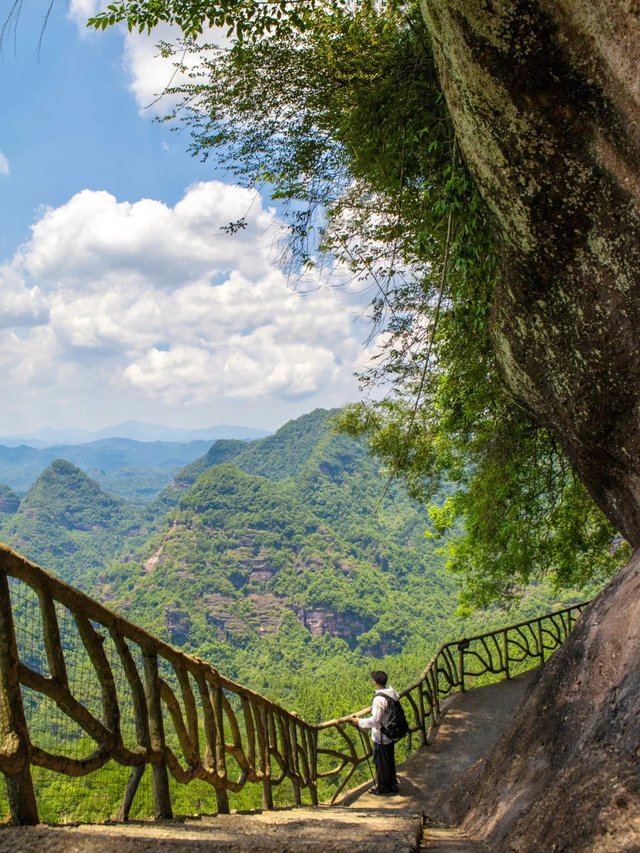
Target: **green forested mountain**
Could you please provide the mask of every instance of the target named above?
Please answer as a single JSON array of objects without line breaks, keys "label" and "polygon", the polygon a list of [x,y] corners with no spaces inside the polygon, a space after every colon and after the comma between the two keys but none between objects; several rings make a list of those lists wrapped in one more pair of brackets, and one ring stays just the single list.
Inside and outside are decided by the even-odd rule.
[{"label": "green forested mountain", "polygon": [[13,500],[13,512],[0,517],[0,537],[29,558],[57,574],[65,581],[91,591],[93,578],[99,569],[121,552],[125,540],[139,532],[140,521],[137,510],[120,498],[110,496],[76,466],[64,460],[54,461],[38,478],[18,506]]},{"label": "green forested mountain", "polygon": [[245,446],[238,442],[217,442],[208,454],[177,475],[175,486],[163,495],[157,507],[175,504],[162,528],[147,542],[137,563],[113,564],[98,579],[133,620],[144,620],[171,641],[202,653],[208,647],[215,652],[220,644],[243,648],[256,639],[276,635],[292,616],[312,636],[340,637],[348,648],[367,654],[398,653],[411,635],[436,633],[438,618],[425,628],[424,608],[438,598],[440,615],[451,613],[455,605],[454,582],[444,574],[436,548],[423,536],[428,524],[426,514],[397,487],[384,494],[385,475],[360,442],[331,432],[331,412],[319,410],[285,425],[277,434]]}]

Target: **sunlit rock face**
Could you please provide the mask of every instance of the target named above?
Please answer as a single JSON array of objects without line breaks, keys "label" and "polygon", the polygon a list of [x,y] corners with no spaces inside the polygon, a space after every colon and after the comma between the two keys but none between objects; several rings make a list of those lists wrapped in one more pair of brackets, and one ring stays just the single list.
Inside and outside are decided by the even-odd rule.
[{"label": "sunlit rock face", "polygon": [[514,395],[555,432],[598,504],[636,547],[640,542],[640,78],[640,19],[623,0],[586,4],[578,0],[476,2],[472,0],[423,0],[423,8],[433,39],[439,74],[455,124],[460,148],[493,212],[501,240],[502,265],[492,313],[493,340],[505,380]]}]

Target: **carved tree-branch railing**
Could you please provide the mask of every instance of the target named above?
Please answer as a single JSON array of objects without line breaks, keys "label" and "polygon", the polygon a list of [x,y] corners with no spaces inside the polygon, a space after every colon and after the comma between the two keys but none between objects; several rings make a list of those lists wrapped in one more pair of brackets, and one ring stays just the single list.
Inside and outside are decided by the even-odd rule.
[{"label": "carved tree-branch railing", "polygon": [[[506,678],[544,663],[545,659],[566,640],[582,611],[589,602],[583,602],[559,611],[490,632],[446,644],[439,648],[415,683],[404,689],[400,694],[409,724],[409,737],[408,750],[429,745],[429,739],[442,717],[442,701],[454,692],[464,692],[471,687]],[[362,741],[350,726],[346,717],[321,723],[318,727],[319,733],[337,727],[347,747],[342,751],[318,749],[319,756],[327,753],[339,759],[338,765],[326,773],[318,773],[318,777],[346,772],[330,802],[335,802],[358,768],[370,754],[371,746]],[[356,713],[363,716],[371,712],[370,707]]]},{"label": "carved tree-branch railing", "polygon": [[[24,559],[5,546],[0,546],[0,770],[4,773],[12,822],[23,824],[39,822],[31,770],[34,766],[75,778],[90,775],[111,761],[130,769],[115,818],[126,821],[147,765],[151,767],[155,817],[171,818],[173,814],[170,778],[183,785],[199,779],[214,789],[218,813],[229,812],[229,795],[242,791],[248,782],[262,786],[262,808],[273,809],[275,789],[288,779],[294,804],[301,805],[303,790],[313,806],[318,803],[318,779],[333,780],[335,787],[331,800],[333,804],[371,752],[368,742],[342,718],[313,726],[264,697],[228,679],[203,660],[175,649]],[[581,604],[547,616],[441,647],[417,682],[402,692],[410,724],[410,747],[426,745],[441,716],[441,700],[453,691],[467,689],[473,680],[490,675],[510,677],[514,668],[532,660],[539,663],[566,639],[585,604]],[[59,712],[75,731],[73,739],[55,742],[51,729]],[[39,716],[37,724],[28,722],[30,712]]]}]

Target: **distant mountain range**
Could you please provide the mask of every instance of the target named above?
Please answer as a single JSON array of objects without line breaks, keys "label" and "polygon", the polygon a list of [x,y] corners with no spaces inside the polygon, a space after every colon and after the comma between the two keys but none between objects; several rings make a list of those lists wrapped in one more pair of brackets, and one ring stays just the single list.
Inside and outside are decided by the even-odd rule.
[{"label": "distant mountain range", "polygon": [[[67,458],[51,460],[22,498],[9,486],[0,487],[0,538],[69,582],[80,585],[172,643],[213,656],[276,636],[284,624],[293,624],[308,637],[334,636],[361,653],[394,653],[402,649],[409,634],[425,635],[424,604],[435,594],[445,615],[455,608],[455,584],[443,572],[443,560],[434,544],[423,536],[430,522],[424,509],[410,500],[401,484],[385,489],[387,475],[362,441],[332,432],[334,411],[317,410],[284,425],[274,434],[257,441],[221,440],[214,443],[143,443],[115,438],[63,449]],[[191,455],[157,499],[142,505],[140,489],[151,486],[149,465],[160,467],[159,450],[188,449]],[[45,455],[63,450],[22,448],[0,448],[0,483],[9,479],[2,471],[2,454]],[[134,504],[113,493],[129,473]],[[441,616],[432,615],[428,631],[435,631]]]},{"label": "distant mountain range", "polygon": [[211,441],[173,442],[144,442],[121,438],[109,438],[83,444],[59,445],[36,448],[24,445],[9,447],[0,445],[0,482],[21,493],[26,492],[40,475],[54,460],[63,459],[76,465],[108,491],[123,497],[147,500],[151,499],[170,483],[174,474],[183,467],[199,457],[211,447]]},{"label": "distant mountain range", "polygon": [[184,443],[196,441],[215,441],[221,439],[255,440],[271,434],[266,430],[234,425],[221,425],[198,429],[175,428],[135,421],[127,421],[95,431],[78,428],[60,429],[45,428],[23,435],[0,436],[0,444],[9,447],[26,446],[40,448],[62,445],[77,445],[91,443],[102,439],[121,438],[142,442],[161,442]]}]

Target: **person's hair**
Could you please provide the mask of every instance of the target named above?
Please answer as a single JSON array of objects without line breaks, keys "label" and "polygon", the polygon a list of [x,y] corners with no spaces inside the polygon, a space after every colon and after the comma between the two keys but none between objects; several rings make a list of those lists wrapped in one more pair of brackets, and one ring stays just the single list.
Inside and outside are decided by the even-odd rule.
[{"label": "person's hair", "polygon": [[388,677],[386,673],[382,671],[371,671],[370,674],[371,678],[378,684],[382,686],[386,685]]}]

